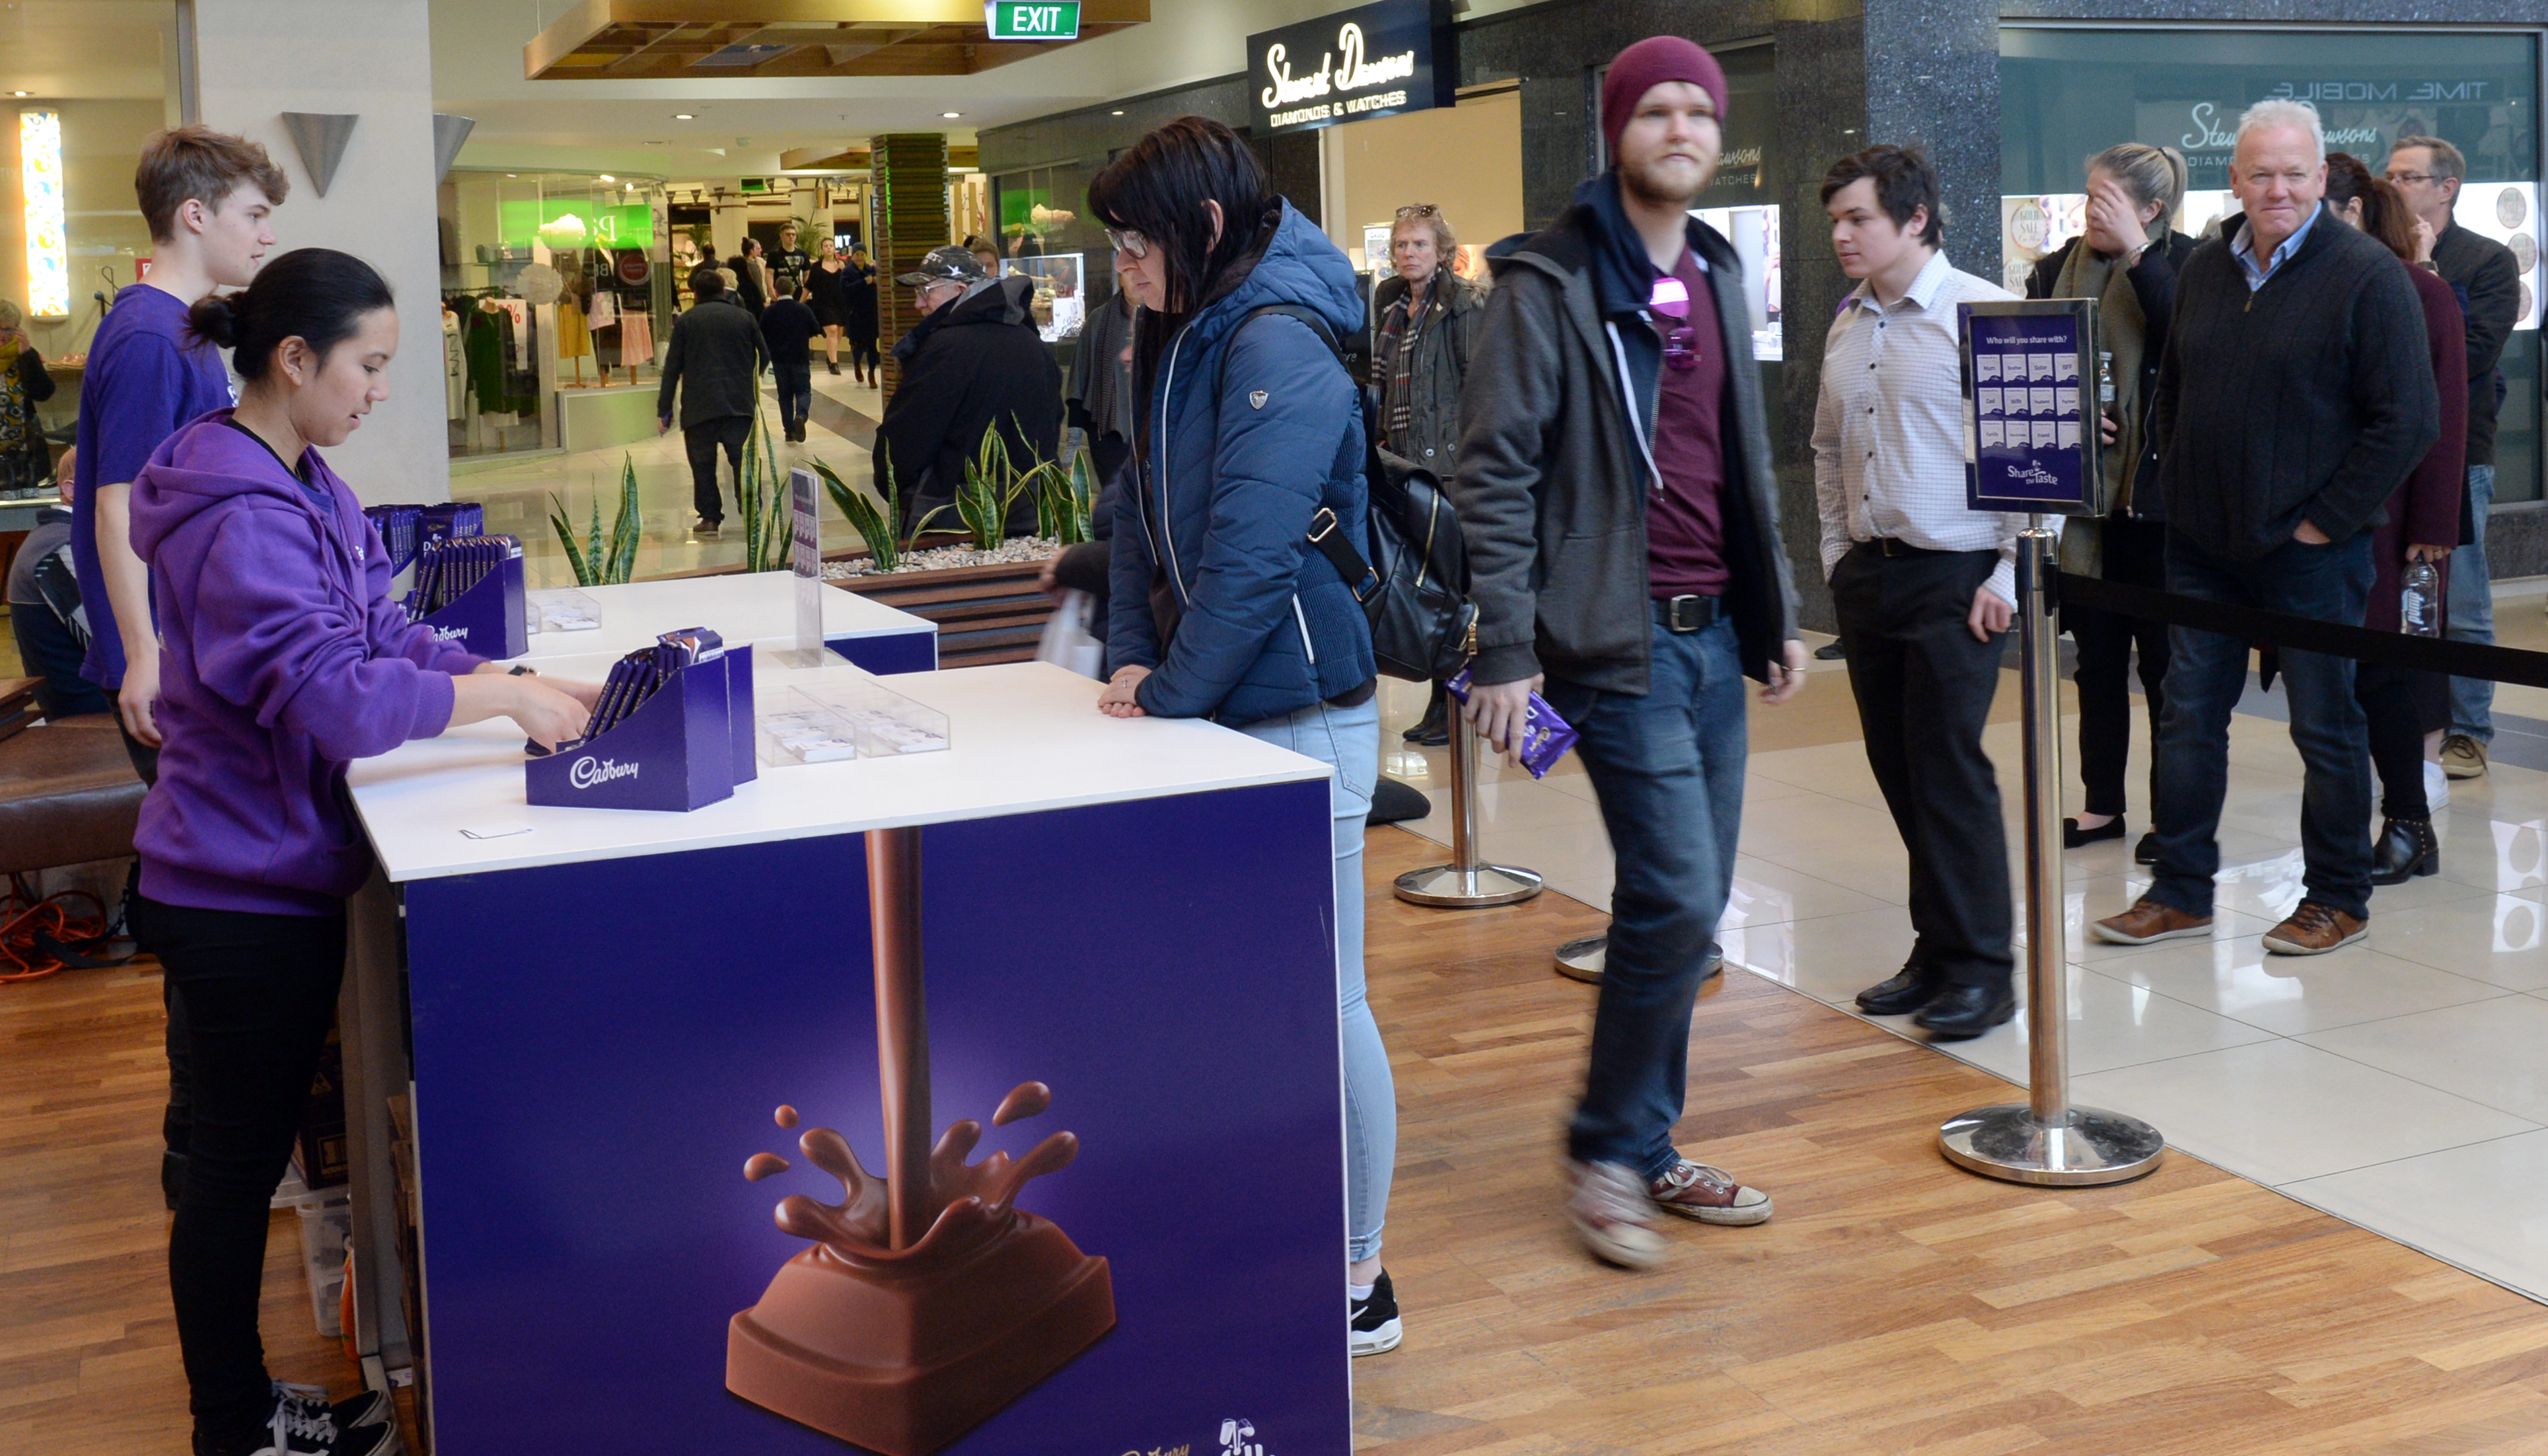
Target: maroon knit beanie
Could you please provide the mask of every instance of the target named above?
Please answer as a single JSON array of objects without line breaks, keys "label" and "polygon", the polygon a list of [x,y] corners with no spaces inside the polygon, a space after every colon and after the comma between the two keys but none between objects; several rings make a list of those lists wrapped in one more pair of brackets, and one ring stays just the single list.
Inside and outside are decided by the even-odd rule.
[{"label": "maroon knit beanie", "polygon": [[1721,66],[1707,50],[1684,38],[1659,35],[1633,44],[1614,56],[1603,81],[1600,120],[1608,149],[1615,156],[1621,133],[1647,91],[1658,84],[1675,80],[1701,86],[1713,100],[1721,126],[1727,111],[1727,85]]}]

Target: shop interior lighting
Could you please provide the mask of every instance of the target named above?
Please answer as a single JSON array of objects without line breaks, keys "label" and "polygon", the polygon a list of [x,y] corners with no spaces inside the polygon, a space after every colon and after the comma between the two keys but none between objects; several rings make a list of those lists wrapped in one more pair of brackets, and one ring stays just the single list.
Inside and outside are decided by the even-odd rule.
[{"label": "shop interior lighting", "polygon": [[1126,115],[1125,111],[1121,109],[1111,111],[1110,115],[1117,117]]},{"label": "shop interior lighting", "polygon": [[962,114],[957,111],[946,111],[941,113],[942,119],[956,119],[960,118]]},{"label": "shop interior lighting", "polygon": [[29,97],[31,92],[24,90],[14,90],[11,94],[15,97],[22,98]]},{"label": "shop interior lighting", "polygon": [[64,206],[60,115],[49,111],[27,111],[20,114],[20,140],[27,253],[29,313],[40,318],[60,318],[68,315],[70,299]]},{"label": "shop interior lighting", "polygon": [[612,174],[598,174],[598,180],[605,183],[613,182],[617,180]]},{"label": "shop interior lighting", "polygon": [[674,114],[672,119],[679,121],[688,121],[694,119],[694,114],[682,113],[680,114]]}]

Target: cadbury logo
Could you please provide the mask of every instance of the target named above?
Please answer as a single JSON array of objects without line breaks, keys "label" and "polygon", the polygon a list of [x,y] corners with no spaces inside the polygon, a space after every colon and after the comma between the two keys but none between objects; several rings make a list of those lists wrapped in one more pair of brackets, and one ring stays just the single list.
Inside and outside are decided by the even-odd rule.
[{"label": "cadbury logo", "polygon": [[633,763],[622,764],[607,759],[597,760],[588,756],[578,760],[571,768],[569,774],[570,781],[575,788],[584,789],[620,777],[633,777],[639,774],[640,765]]},{"label": "cadbury logo", "polygon": [[435,641],[465,641],[470,630],[465,626],[446,626],[431,629]]}]

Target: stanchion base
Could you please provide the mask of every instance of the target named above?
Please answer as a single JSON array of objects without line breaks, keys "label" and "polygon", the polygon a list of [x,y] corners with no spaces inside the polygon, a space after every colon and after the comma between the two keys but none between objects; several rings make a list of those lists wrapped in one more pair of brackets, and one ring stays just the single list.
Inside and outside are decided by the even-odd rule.
[{"label": "stanchion base", "polygon": [[1535,896],[1544,887],[1540,876],[1526,869],[1496,865],[1481,865],[1467,869],[1445,864],[1412,870],[1397,877],[1394,886],[1397,897],[1416,905],[1452,908],[1478,908],[1515,903]]},{"label": "stanchion base", "polygon": [[2050,1128],[2037,1122],[2029,1104],[1992,1105],[1968,1111],[1945,1123],[1939,1136],[1946,1158],[1968,1171],[2005,1181],[2051,1186],[2090,1186],[2130,1181],[2157,1170],[2165,1145],[2158,1131],[2138,1119],[2106,1110],[2073,1106],[2068,1127]]},{"label": "stanchion base", "polygon": [[1606,934],[1579,938],[1562,944],[1555,953],[1556,971],[1560,974],[1579,981],[1598,984],[1606,968]]}]

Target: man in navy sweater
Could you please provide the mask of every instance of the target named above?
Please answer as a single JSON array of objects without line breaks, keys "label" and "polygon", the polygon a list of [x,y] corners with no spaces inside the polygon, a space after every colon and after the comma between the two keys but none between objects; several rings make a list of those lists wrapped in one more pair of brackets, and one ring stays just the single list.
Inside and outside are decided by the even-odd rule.
[{"label": "man in navy sweater", "polygon": [[[2324,138],[2314,107],[2269,99],[2241,117],[2230,176],[2244,212],[2187,259],[2153,409],[2168,530],[2165,550],[2168,590],[2183,595],[2358,626],[2374,575],[2370,544],[2386,500],[2436,441],[2438,403],[2419,301],[2404,269],[2381,242],[2324,212]],[[2248,645],[2240,638],[2176,626],[2156,745],[2156,881],[2130,910],[2092,925],[2097,939],[2121,945],[2211,935],[2230,713],[2246,685]],[[2368,746],[2350,660],[2285,649],[2281,656],[2293,739],[2306,765],[2302,829],[2305,898],[2263,941],[2273,954],[2321,955],[2367,935],[2371,867]]]}]

